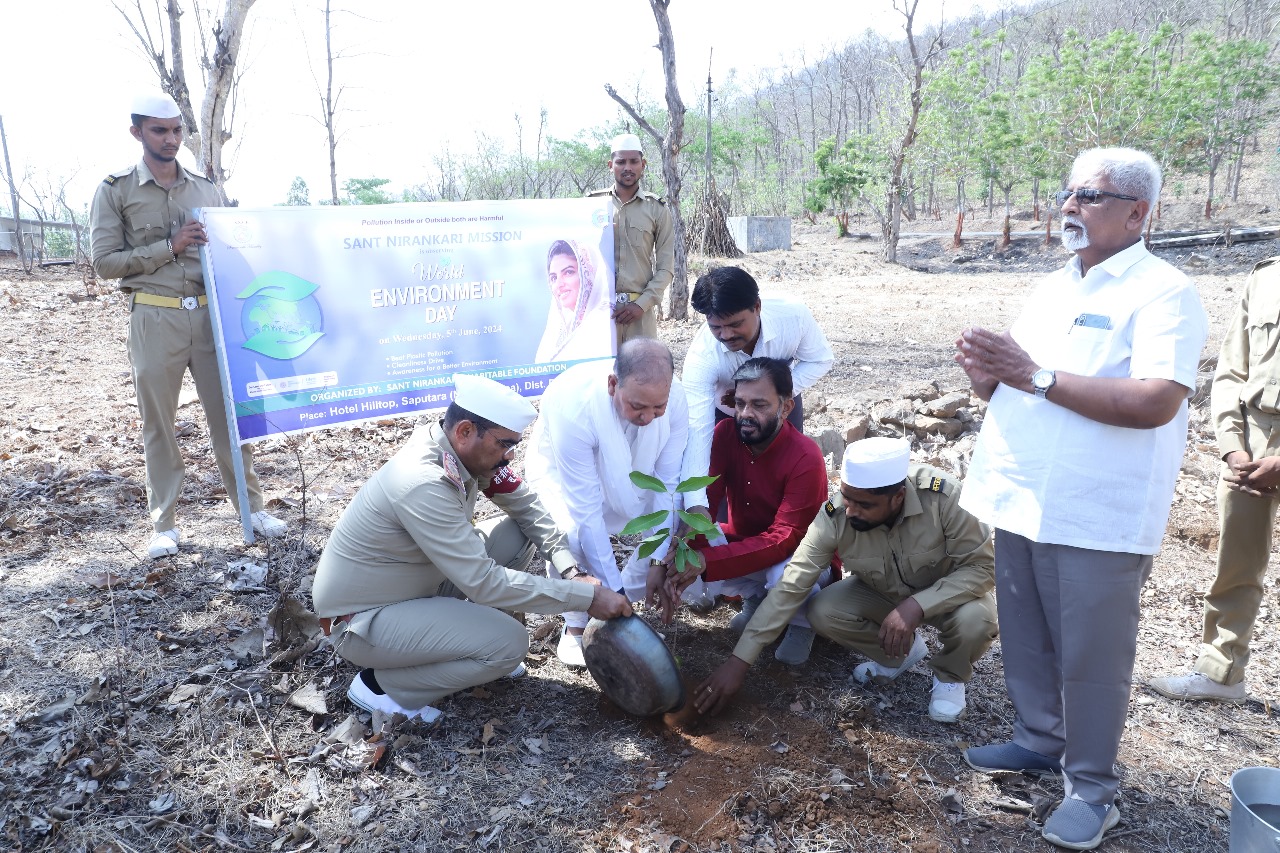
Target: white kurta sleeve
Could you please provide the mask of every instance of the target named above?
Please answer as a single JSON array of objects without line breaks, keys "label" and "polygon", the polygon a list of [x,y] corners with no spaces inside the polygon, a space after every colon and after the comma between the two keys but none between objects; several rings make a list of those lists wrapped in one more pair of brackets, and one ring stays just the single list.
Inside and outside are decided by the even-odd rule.
[{"label": "white kurta sleeve", "polygon": [[[688,430],[682,465],[682,479],[698,476],[706,476],[708,472],[713,430],[715,425],[716,391],[719,363],[718,344],[705,325],[696,335],[685,357],[681,379],[688,412]],[[685,494],[685,506],[707,506],[706,492],[702,491]]]},{"label": "white kurta sleeve", "polygon": [[801,327],[800,337],[795,351],[792,372],[794,392],[798,395],[814,385],[829,372],[834,362],[834,354],[828,341],[807,307],[801,306],[801,314],[796,318]]}]

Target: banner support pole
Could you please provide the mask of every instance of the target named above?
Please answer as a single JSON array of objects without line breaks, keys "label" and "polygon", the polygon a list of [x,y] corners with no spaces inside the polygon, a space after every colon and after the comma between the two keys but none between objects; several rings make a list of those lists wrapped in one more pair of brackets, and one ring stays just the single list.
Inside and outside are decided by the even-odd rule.
[{"label": "banner support pole", "polygon": [[[255,537],[252,525],[252,513],[248,498],[247,483],[229,368],[221,332],[222,324],[210,254],[207,245],[200,248],[201,263],[206,289],[211,324],[221,383],[221,389],[226,416],[231,458],[235,481],[233,485],[236,491],[244,540],[246,544],[253,544]],[[196,209],[192,212],[204,224],[203,209]]]}]

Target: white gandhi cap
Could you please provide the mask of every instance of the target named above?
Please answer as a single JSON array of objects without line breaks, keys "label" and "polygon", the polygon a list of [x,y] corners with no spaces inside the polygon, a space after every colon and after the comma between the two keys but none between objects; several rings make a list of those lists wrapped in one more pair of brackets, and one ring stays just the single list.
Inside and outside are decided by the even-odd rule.
[{"label": "white gandhi cap", "polygon": [[617,136],[612,140],[611,147],[611,152],[615,153],[623,151],[632,151],[643,152],[641,142],[638,136],[634,134],[623,134]]},{"label": "white gandhi cap", "polygon": [[171,96],[162,92],[139,94],[132,99],[130,114],[162,119],[168,119],[181,117],[179,107]]},{"label": "white gandhi cap", "polygon": [[842,469],[842,481],[853,488],[867,489],[895,485],[907,478],[910,453],[910,442],[905,438],[872,437],[848,444],[844,454]]},{"label": "white gandhi cap", "polygon": [[507,386],[487,378],[465,374],[455,374],[453,378],[455,393],[453,402],[469,412],[520,434],[536,419],[537,413],[532,403]]}]

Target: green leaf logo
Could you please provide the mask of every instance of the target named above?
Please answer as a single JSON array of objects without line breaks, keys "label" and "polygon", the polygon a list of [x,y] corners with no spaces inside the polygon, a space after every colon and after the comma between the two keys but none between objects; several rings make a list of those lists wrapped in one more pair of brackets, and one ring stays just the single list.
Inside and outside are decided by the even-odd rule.
[{"label": "green leaf logo", "polygon": [[324,335],[321,309],[313,294],[319,289],[317,285],[288,272],[275,270],[260,274],[236,297],[243,302],[241,324],[246,340],[242,347],[275,360],[290,360],[301,356]]}]

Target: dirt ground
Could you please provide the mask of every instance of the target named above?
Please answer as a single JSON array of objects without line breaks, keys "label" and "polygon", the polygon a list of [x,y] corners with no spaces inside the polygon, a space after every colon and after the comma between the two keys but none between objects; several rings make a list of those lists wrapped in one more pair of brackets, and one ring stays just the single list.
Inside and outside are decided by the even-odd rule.
[{"label": "dirt ground", "polygon": [[[920,666],[886,688],[852,682],[853,655],[820,639],[807,666],[789,669],[764,653],[731,711],[717,718],[632,719],[603,699],[589,675],[562,667],[553,654],[559,619],[530,615],[529,677],[504,680],[446,699],[442,722],[431,729],[367,717],[344,698],[353,670],[316,639],[308,592],[315,561],[346,503],[411,432],[412,419],[391,420],[258,444],[256,463],[274,510],[291,524],[284,541],[244,546],[220,484],[194,394],[180,410],[177,428],[189,468],[179,513],[185,541],[178,557],[151,562],[139,557],[148,535],[139,427],[124,345],[127,307],[114,291],[87,298],[79,273],[67,269],[30,276],[0,267],[0,579],[6,619],[0,638],[0,802],[0,850],[139,850],[913,851],[1048,851],[1035,823],[1062,793],[1060,783],[974,774],[959,757],[964,746],[1009,736],[1012,712],[1003,688],[999,644],[978,664],[964,721],[946,726],[926,718],[930,674]],[[828,227],[798,222],[793,251],[752,255],[741,262],[768,288],[808,302],[837,352],[836,367],[806,398],[806,433],[817,435],[931,380],[944,391],[967,387],[951,358],[953,339],[966,325],[1008,326],[1036,278],[1066,256],[1029,238],[1001,254],[991,238],[975,238],[958,251],[935,237],[904,240],[902,267],[881,264],[874,241],[835,240]],[[1277,762],[1277,597],[1273,578],[1260,615],[1249,682],[1254,701],[1235,707],[1172,704],[1137,685],[1120,757],[1123,821],[1101,849],[1109,852],[1226,850],[1230,775],[1238,767]],[[1189,666],[1196,654],[1202,597],[1211,580],[1217,527],[1213,496],[1217,458],[1205,403],[1199,397],[1167,538],[1146,591],[1135,681]],[[1165,254],[1195,278],[1213,326],[1204,356],[1211,364],[1246,271],[1257,258],[1280,253],[1277,244],[1242,244]],[[684,611],[665,634],[691,682],[708,674],[732,651],[728,606],[702,617]],[[916,457],[962,460],[973,439],[917,441]],[[680,353],[697,326],[664,320],[661,334]]]}]

